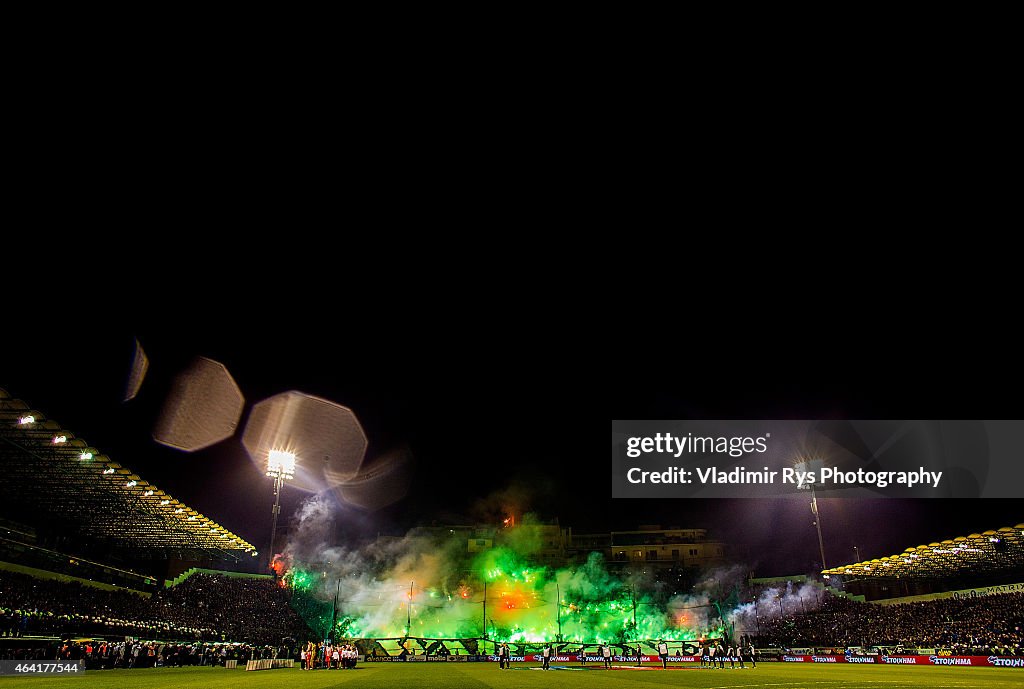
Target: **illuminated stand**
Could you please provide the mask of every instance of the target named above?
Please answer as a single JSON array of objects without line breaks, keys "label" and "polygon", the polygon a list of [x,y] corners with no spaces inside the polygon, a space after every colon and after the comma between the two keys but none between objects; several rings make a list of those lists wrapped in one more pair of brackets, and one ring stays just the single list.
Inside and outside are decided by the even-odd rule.
[{"label": "illuminated stand", "polygon": [[268,556],[272,562],[274,554],[278,516],[280,511],[280,494],[285,480],[290,480],[294,478],[296,459],[296,455],[290,452],[277,450],[271,450],[268,455],[266,475],[274,479],[274,504],[272,512],[272,525],[270,541],[270,548]]}]

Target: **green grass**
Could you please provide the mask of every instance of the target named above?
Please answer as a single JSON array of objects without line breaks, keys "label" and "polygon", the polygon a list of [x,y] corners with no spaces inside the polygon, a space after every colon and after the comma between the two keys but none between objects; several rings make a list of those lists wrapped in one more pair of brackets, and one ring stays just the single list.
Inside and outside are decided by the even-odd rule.
[{"label": "green grass", "polygon": [[30,686],[34,689],[85,687],[89,689],[223,689],[269,687],[280,689],[380,688],[499,689],[563,688],[610,689],[659,689],[665,687],[690,687],[709,689],[772,687],[779,689],[922,689],[926,688],[963,689],[974,687],[989,689],[1016,689],[1024,685],[1024,668],[994,668],[834,665],[826,666],[760,663],[756,669],[736,670],[670,669],[605,671],[569,665],[574,670],[533,670],[534,664],[519,665],[520,669],[502,671],[493,663],[374,663],[360,665],[356,670],[304,672],[296,668],[254,672],[216,668],[184,668],[94,671],[75,677],[0,677],[0,687]]}]

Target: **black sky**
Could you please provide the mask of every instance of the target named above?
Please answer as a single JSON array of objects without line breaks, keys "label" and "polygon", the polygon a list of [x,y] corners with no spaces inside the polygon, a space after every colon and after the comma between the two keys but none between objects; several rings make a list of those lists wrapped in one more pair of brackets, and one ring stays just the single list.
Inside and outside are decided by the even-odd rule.
[{"label": "black sky", "polygon": [[[817,558],[816,539],[806,505],[788,500],[611,500],[608,458],[609,421],[618,418],[1013,418],[1021,409],[992,392],[996,365],[985,361],[960,369],[934,367],[914,342],[887,341],[885,350],[850,335],[843,348],[761,344],[707,328],[698,339],[678,337],[660,321],[631,322],[627,315],[597,327],[578,324],[567,307],[565,318],[533,323],[525,312],[483,317],[426,312],[413,323],[385,312],[370,323],[324,313],[321,320],[281,318],[279,325],[227,313],[221,318],[174,319],[174,328],[115,323],[109,326],[51,328],[4,340],[0,385],[150,481],[261,547],[269,529],[270,486],[235,439],[190,456],[153,443],[150,434],[170,378],[196,354],[225,363],[250,404],[281,391],[298,390],[337,401],[356,411],[370,439],[370,456],[407,442],[417,460],[411,495],[397,504],[371,514],[341,507],[339,540],[356,540],[422,523],[473,521],[484,498],[509,488],[523,498],[518,506],[581,532],[634,528],[639,523],[704,527],[726,540],[744,543],[759,574],[783,574],[810,570]],[[827,555],[831,563],[852,561],[854,544],[865,558],[891,554],[909,546],[1024,521],[1020,500],[836,500],[822,501]],[[138,399],[126,404],[120,401],[136,336],[151,358],[151,370]],[[283,503],[287,515],[305,495],[289,488]]]}]

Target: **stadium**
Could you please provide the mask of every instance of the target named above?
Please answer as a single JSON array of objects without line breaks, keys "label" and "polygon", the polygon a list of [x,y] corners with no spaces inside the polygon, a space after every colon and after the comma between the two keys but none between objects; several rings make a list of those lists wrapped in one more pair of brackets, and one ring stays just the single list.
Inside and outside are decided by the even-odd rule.
[{"label": "stadium", "polygon": [[[717,518],[695,524],[669,522],[679,512],[669,507],[597,517],[588,497],[568,497],[563,483],[537,499],[511,481],[521,471],[501,457],[495,470],[473,466],[488,488],[465,489],[469,475],[433,477],[415,457],[429,441],[404,438],[326,395],[265,388],[233,375],[228,365],[201,356],[168,372],[164,388],[153,383],[157,367],[137,340],[125,365],[127,379],[116,424],[103,422],[43,384],[39,389],[79,423],[95,423],[103,441],[92,441],[90,427],[70,428],[48,415],[47,399],[24,399],[12,384],[0,391],[0,625],[1,685],[106,687],[256,687],[285,682],[293,687],[753,686],[1020,686],[1024,671],[1024,525],[1019,517],[956,533],[939,521],[920,527],[928,543],[903,542],[896,519],[876,527],[888,530],[867,560],[824,526],[826,507],[814,505],[815,540],[805,499],[793,511],[809,556],[793,556],[775,536],[745,544]],[[963,520],[970,524],[1014,514],[1015,504]],[[856,522],[855,508],[825,502],[840,519]],[[135,425],[145,425],[145,439],[121,440]],[[231,485],[220,480],[227,465],[236,473]],[[206,457],[217,472],[187,462]],[[448,508],[461,491],[468,507]]]}]

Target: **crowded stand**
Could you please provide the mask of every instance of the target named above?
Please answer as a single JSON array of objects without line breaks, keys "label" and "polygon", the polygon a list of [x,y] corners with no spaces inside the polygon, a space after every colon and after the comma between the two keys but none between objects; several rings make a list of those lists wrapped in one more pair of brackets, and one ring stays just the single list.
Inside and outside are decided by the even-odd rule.
[{"label": "crowded stand", "polygon": [[205,574],[194,574],[181,583],[147,598],[128,591],[108,591],[73,582],[38,579],[22,574],[3,571],[0,575],[0,635],[11,637],[40,636],[113,636],[195,641],[235,641],[261,645],[279,643],[282,638],[306,639],[310,632],[300,617],[289,605],[288,594],[269,578],[242,578]]},{"label": "crowded stand", "polygon": [[1007,593],[962,599],[945,599],[885,605],[860,602],[832,596],[825,597],[819,609],[810,613],[759,619],[758,646],[783,648],[802,647],[866,648],[877,647],[930,648],[946,650],[954,654],[1020,656],[1024,647],[1024,593]]},{"label": "crowded stand", "polygon": [[[0,636],[9,638],[49,636],[67,640],[51,647],[7,645],[0,649],[4,658],[35,658],[41,653],[48,657],[85,658],[96,667],[127,667],[222,664],[226,661],[278,657],[279,652],[294,656],[298,650],[305,666],[346,667],[333,657],[334,648],[307,644],[315,636],[292,606],[289,593],[272,579],[197,573],[147,599],[134,592],[104,590],[73,582],[39,579],[24,574],[0,571]],[[953,654],[1021,656],[1024,645],[1024,593],[1016,592],[975,597],[882,605],[826,595],[816,610],[774,617],[760,616],[759,634],[751,638],[758,648],[868,648],[941,649]],[[342,662],[355,649],[337,647]]]}]

